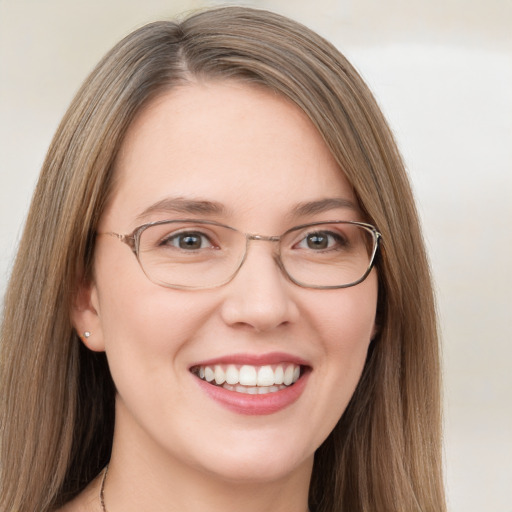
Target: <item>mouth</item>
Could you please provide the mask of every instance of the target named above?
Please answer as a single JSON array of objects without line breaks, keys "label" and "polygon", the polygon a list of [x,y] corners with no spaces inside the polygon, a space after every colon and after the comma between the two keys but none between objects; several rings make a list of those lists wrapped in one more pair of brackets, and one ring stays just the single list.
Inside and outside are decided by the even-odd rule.
[{"label": "mouth", "polygon": [[277,364],[254,365],[246,364],[209,364],[193,366],[189,371],[201,380],[209,384],[232,392],[253,395],[263,395],[285,390],[293,386],[308,370],[307,366],[285,361]]}]

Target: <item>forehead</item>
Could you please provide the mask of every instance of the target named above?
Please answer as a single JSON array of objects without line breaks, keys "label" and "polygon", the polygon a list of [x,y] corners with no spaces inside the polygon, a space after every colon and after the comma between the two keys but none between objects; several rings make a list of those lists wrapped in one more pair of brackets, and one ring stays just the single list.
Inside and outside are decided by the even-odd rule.
[{"label": "forehead", "polygon": [[116,187],[106,217],[114,216],[117,223],[135,221],[150,205],[170,197],[211,201],[221,204],[229,214],[241,218],[255,210],[265,210],[266,214],[282,215],[299,203],[334,197],[342,197],[355,203],[353,191],[315,127],[302,111],[288,100],[269,90],[240,83],[226,82],[194,83],[181,86],[155,99],[141,111],[128,130],[116,163]]}]

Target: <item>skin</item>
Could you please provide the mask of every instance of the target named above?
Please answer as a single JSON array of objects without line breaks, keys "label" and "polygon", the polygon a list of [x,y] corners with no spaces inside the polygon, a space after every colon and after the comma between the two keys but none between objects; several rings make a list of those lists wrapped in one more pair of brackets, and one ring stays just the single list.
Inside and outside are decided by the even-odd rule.
[{"label": "skin", "polygon": [[[104,495],[109,512],[155,511],[307,511],[307,493],[314,453],[340,418],[358,382],[375,327],[377,280],[375,270],[358,286],[333,290],[304,289],[290,282],[273,261],[273,243],[253,242],[243,268],[229,284],[210,290],[174,290],[154,284],[146,277],[130,249],[111,236],[98,236],[95,256],[94,282],[82,289],[72,316],[78,332],[90,331],[92,335],[84,341],[91,350],[106,352],[117,390],[116,421],[113,451]],[[330,220],[363,220],[353,191],[313,125],[296,106],[270,91],[234,82],[190,83],[152,101],[138,116],[130,128],[116,164],[117,179],[113,196],[102,218],[99,232],[129,233],[143,223],[164,219],[191,217],[216,220],[246,232],[275,236],[300,223]],[[303,392],[294,403],[270,415],[245,415],[227,409],[206,394],[188,369],[197,362],[235,354],[260,355],[280,351],[306,360],[311,370]],[[223,213],[200,214],[155,210],[140,216],[150,206],[169,197],[214,201],[224,205]],[[299,216],[291,214],[297,203],[341,197],[354,205]],[[99,510],[98,479],[64,510]]]}]

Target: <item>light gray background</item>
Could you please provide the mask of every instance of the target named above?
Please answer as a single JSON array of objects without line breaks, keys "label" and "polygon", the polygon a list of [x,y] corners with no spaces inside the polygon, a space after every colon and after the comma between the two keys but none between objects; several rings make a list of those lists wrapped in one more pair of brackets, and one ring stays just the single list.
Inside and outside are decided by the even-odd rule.
[{"label": "light gray background", "polygon": [[[334,42],[351,60],[371,86],[391,124],[409,169],[423,221],[437,288],[443,339],[445,396],[445,459],[449,509],[454,512],[512,512],[512,269],[512,37],[512,2],[508,0],[315,0],[254,0],[237,3],[275,10],[304,22]],[[0,291],[2,295],[37,175],[54,131],[77,88],[94,64],[119,38],[145,22],[219,2],[155,0],[0,0]]]}]

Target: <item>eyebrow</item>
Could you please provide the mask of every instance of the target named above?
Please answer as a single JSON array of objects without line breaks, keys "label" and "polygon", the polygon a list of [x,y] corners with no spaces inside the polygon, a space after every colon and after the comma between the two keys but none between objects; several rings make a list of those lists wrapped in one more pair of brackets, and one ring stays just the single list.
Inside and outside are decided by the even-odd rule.
[{"label": "eyebrow", "polygon": [[180,197],[173,197],[171,198],[166,198],[151,205],[140,214],[137,217],[138,220],[142,220],[152,214],[157,213],[174,213],[198,215],[219,215],[225,213],[226,209],[221,203],[207,200],[193,199],[187,199]]},{"label": "eyebrow", "polygon": [[[159,201],[146,208],[142,213],[137,216],[137,220],[143,220],[152,214],[159,213],[174,213],[194,215],[226,215],[226,208],[223,204],[214,201],[198,199],[188,199],[181,197],[170,197]],[[359,212],[359,208],[351,201],[345,198],[339,198],[337,197],[305,202],[297,204],[291,211],[289,215],[292,217],[302,217],[325,212],[336,209],[348,209]]]},{"label": "eyebrow", "polygon": [[358,212],[359,210],[358,206],[353,202],[345,198],[335,197],[337,198],[327,198],[319,200],[301,203],[294,207],[291,214],[296,217],[306,216],[321,213],[340,208],[345,209],[349,209]]}]

